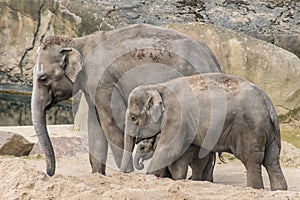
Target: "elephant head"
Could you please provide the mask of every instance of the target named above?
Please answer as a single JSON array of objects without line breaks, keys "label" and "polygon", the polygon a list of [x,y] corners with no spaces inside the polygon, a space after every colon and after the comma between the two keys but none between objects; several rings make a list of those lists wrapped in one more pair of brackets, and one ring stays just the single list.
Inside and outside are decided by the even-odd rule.
[{"label": "elephant head", "polygon": [[[142,86],[135,88],[129,95],[128,107],[126,111],[125,126],[125,134],[124,149],[125,149],[122,161],[121,171],[127,172],[127,167],[131,164],[130,161],[132,151],[133,151],[135,139],[137,143],[143,139],[148,139],[152,138],[156,136],[160,133],[161,129],[161,125],[163,120],[164,107],[162,99],[160,94],[158,90],[152,89],[148,89],[144,90]],[[144,156],[139,156],[137,155],[134,160],[135,160],[135,166],[139,169],[143,169],[143,165],[139,165],[139,160]],[[148,154],[152,156],[149,159],[153,156],[150,154]]]},{"label": "elephant head", "polygon": [[141,141],[137,144],[136,153],[134,157],[134,165],[138,170],[142,170],[144,167],[144,166],[143,162],[152,158],[153,155],[157,145],[157,142],[159,138],[160,134],[156,135],[158,136],[149,139],[145,139]]},{"label": "elephant head", "polygon": [[31,105],[32,113],[32,120],[34,128],[46,157],[47,169],[47,174],[50,176],[54,175],[55,171],[55,157],[53,149],[46,126],[46,112],[51,106],[60,101],[65,100],[71,97],[74,91],[74,84],[76,80],[78,72],[82,69],[81,55],[76,49],[65,47],[66,41],[59,38],[50,38],[44,42],[42,46],[38,50],[37,62],[34,69],[33,76],[33,88]]}]

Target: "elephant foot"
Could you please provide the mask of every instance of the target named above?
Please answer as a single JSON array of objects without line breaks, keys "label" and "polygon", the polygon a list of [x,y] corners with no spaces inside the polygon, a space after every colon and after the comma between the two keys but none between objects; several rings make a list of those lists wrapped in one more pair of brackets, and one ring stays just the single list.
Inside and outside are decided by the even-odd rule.
[{"label": "elephant foot", "polygon": [[89,155],[90,162],[92,169],[92,173],[98,173],[104,175],[106,175],[106,165],[103,163],[102,163],[92,155],[90,153]]},{"label": "elephant foot", "polygon": [[272,166],[267,165],[265,166],[268,173],[270,182],[270,186],[272,191],[277,190],[287,190],[288,187],[284,176],[283,174],[280,166],[279,163],[276,165],[270,165]]},{"label": "elephant foot", "polygon": [[274,175],[270,176],[270,183],[271,189],[272,191],[277,190],[287,190],[288,188],[286,181],[282,173],[278,173],[276,174],[272,174]]},{"label": "elephant foot", "polygon": [[256,189],[264,189],[263,182],[261,171],[261,165],[257,163],[251,163],[246,166],[247,172],[247,186]]},{"label": "elephant foot", "polygon": [[150,174],[155,175],[155,176],[164,178],[170,176],[170,174],[169,170],[165,171],[165,169],[158,169],[160,170],[151,171],[147,171],[146,175],[147,174]]},{"label": "elephant foot", "polygon": [[278,145],[275,140],[274,140],[267,149],[263,164],[265,167],[267,171],[269,177],[271,189],[272,191],[275,190],[287,190],[288,187],[280,165],[279,159],[280,149],[278,146]]}]

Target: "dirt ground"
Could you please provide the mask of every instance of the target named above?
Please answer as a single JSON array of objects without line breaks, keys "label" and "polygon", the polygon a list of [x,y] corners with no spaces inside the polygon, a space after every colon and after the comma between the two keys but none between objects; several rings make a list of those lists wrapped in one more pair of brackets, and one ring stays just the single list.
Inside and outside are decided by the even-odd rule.
[{"label": "dirt ground", "polygon": [[245,169],[240,161],[227,157],[227,164],[217,163],[214,173],[214,183],[187,180],[175,181],[165,178],[158,178],[151,175],[146,175],[137,171],[130,174],[124,174],[115,169],[107,169],[107,176],[103,176],[98,174],[91,174],[91,170],[88,159],[88,153],[79,153],[74,156],[63,157],[57,158],[57,169],[55,177],[48,177],[45,173],[45,161],[43,158],[34,156],[18,158],[8,157],[0,157],[0,176],[1,182],[0,199],[106,199],[188,199],[281,199],[300,199],[300,150],[283,141],[282,146],[281,162],[283,167],[284,174],[287,180],[289,189],[288,191],[270,191],[267,173],[263,170],[263,175],[265,186],[265,190],[257,190],[246,187],[246,176]]}]

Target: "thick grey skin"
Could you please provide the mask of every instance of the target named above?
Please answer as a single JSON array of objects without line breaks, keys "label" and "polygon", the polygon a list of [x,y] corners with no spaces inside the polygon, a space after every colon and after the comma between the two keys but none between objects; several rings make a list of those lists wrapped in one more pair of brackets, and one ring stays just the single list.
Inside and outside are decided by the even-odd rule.
[{"label": "thick grey skin", "polygon": [[[170,162],[176,160],[185,150],[187,146],[191,143],[200,147],[204,145],[204,138],[207,136],[213,139],[212,135],[206,134],[209,129],[210,123],[217,122],[216,124],[225,120],[223,125],[221,124],[221,131],[220,136],[216,138],[215,145],[212,141],[211,151],[216,152],[228,152],[234,154],[245,165],[247,172],[247,186],[255,188],[263,188],[263,184],[261,172],[261,164],[265,167],[269,175],[271,190],[287,190],[287,185],[279,163],[279,158],[281,146],[279,125],[276,112],[271,101],[265,93],[257,86],[246,80],[229,75],[218,73],[209,73],[194,76],[178,78],[161,84],[152,84],[140,86],[134,89],[129,96],[128,108],[126,112],[125,141],[128,135],[135,136],[140,139],[152,137],[156,132],[161,131],[161,135],[155,152],[147,170],[150,173],[154,173]],[[215,99],[221,98],[225,93],[226,99],[223,103],[226,108],[225,113],[218,113],[211,121],[212,109],[212,93]],[[139,132],[143,128],[151,128],[152,133]],[[191,107],[195,97],[199,107]],[[190,85],[190,90],[186,87],[186,83]],[[155,123],[162,125],[159,127],[153,124]],[[198,116],[197,112],[202,112]],[[193,130],[197,130],[195,135]],[[126,145],[127,150],[131,150]]]},{"label": "thick grey skin", "polygon": [[[100,32],[84,37],[68,39],[56,38],[47,39],[38,50],[38,59],[34,70],[32,102],[32,114],[34,127],[46,157],[47,174],[51,176],[55,174],[55,156],[46,125],[46,111],[58,102],[69,98],[81,88],[89,105],[88,120],[89,156],[93,172],[105,173],[108,143],[110,144],[116,164],[120,168],[123,152],[124,138],[123,134],[127,101],[129,93],[134,87],[143,83],[153,83],[162,82],[180,76],[184,76],[206,72],[219,72],[220,68],[212,52],[204,45],[194,40],[176,32],[170,30],[148,25],[133,25],[121,29],[107,32]],[[152,63],[167,66],[177,73],[161,73]],[[149,70],[145,76],[142,72],[138,73],[133,70],[138,66],[143,66],[145,70]],[[133,170],[131,157],[131,164],[128,168],[129,172]],[[130,74],[124,78],[124,74]]]},{"label": "thick grey skin", "polygon": [[[208,181],[213,182],[213,170],[215,163],[215,153],[211,152],[203,158],[199,159],[198,155],[200,148],[195,145],[191,145],[177,160],[168,166],[166,170],[170,173],[170,178],[177,180],[186,179],[188,170],[188,166],[191,166],[192,171],[192,175],[189,179],[193,180]],[[155,137],[157,138],[145,139],[138,143],[136,149],[136,153],[134,157],[134,165],[138,170],[142,170],[144,168],[143,161],[151,159],[154,153],[159,139],[159,135]],[[160,175],[160,177],[165,177],[166,174],[164,170]],[[210,159],[214,159],[212,163]]]}]

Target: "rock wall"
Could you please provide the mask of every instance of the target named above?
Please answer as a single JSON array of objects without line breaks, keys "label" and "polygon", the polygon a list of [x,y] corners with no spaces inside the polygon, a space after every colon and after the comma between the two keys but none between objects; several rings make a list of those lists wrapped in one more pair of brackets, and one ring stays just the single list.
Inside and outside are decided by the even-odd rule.
[{"label": "rock wall", "polygon": [[32,69],[35,63],[36,57],[36,50],[41,41],[47,36],[52,35],[59,35],[67,37],[72,37],[77,36],[77,26],[81,21],[82,19],[71,13],[57,1],[51,0],[0,0],[0,71],[0,89],[10,88],[21,89],[29,89],[32,84]]},{"label": "rock wall", "polygon": [[300,25],[297,20],[300,18],[300,2],[296,0],[273,0],[235,1],[227,0],[221,2],[217,0],[207,1],[198,0],[154,1],[146,1],[134,0],[130,1],[114,0],[93,1],[81,0],[0,0],[0,88],[30,89],[32,82],[31,76],[36,57],[35,56],[36,48],[46,36],[53,35],[71,37],[85,35],[98,30],[108,30],[125,26],[134,23],[148,23],[158,25],[181,22],[181,23],[192,22],[203,22],[216,25],[244,33],[277,45],[300,56]]},{"label": "rock wall", "polygon": [[246,78],[260,86],[272,99],[279,113],[283,114],[300,106],[300,59],[294,54],[276,46],[266,42],[241,33],[238,33],[224,28],[202,23],[192,23],[188,24],[177,24],[167,25],[165,27],[178,31],[207,44],[212,50],[216,56],[222,68],[223,72]]},{"label": "rock wall", "polygon": [[[209,45],[216,55],[224,71],[233,74],[244,77],[261,86],[271,97],[280,113],[285,113],[290,110],[299,110],[300,100],[299,78],[300,34],[300,25],[298,21],[300,16],[300,0],[274,0],[234,1],[230,0],[220,1],[185,0],[148,1],[134,0],[130,1],[114,0],[91,1],[83,0],[0,0],[0,89],[31,90],[32,80],[32,71],[36,58],[36,49],[44,38],[51,35],[70,37],[85,35],[98,30],[108,30],[134,23],[147,23],[169,27],[182,32]],[[289,53],[269,43],[277,45],[296,54]],[[268,43],[252,38],[247,34],[269,42]],[[192,23],[187,22],[204,22],[212,25]],[[176,21],[184,24],[172,25]],[[247,33],[245,35],[238,32]]]},{"label": "rock wall", "polygon": [[122,27],[128,24],[145,23],[160,25],[172,23],[201,22],[220,26],[250,35],[281,47],[296,54],[300,58],[300,49],[298,44],[300,43],[300,24],[298,23],[300,16],[300,0],[208,0],[170,0],[158,1],[136,0],[127,1],[121,0],[103,0],[99,1],[77,0],[61,0],[62,4],[82,18],[82,23],[79,29],[80,34],[84,35],[100,29],[105,30]]}]

